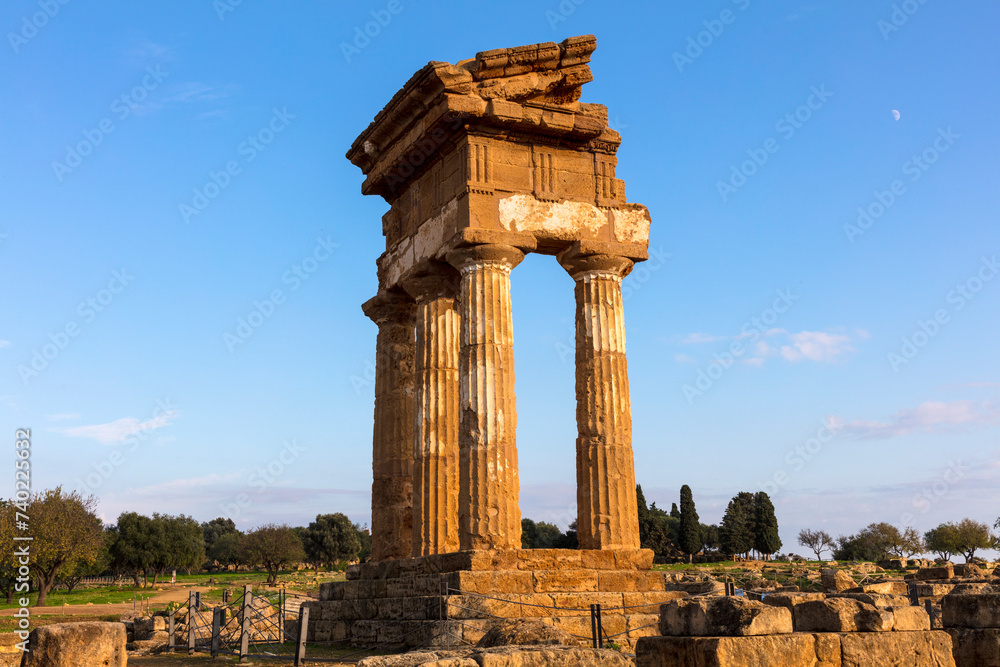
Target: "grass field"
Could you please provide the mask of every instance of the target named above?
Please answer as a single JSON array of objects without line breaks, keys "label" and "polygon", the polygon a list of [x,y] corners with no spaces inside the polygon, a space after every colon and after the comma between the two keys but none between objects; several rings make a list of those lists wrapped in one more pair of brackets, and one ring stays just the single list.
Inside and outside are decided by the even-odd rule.
[{"label": "grass field", "polygon": [[[80,585],[70,593],[61,588],[50,591],[47,598],[47,607],[56,610],[65,604],[70,606],[127,603],[136,599],[140,602],[152,598],[165,591],[188,587],[206,587],[210,590],[202,597],[210,602],[221,602],[223,590],[229,589],[237,594],[247,584],[252,585],[257,594],[276,599],[281,588],[303,595],[318,595],[320,584],[332,581],[344,581],[344,572],[286,571],[279,573],[277,586],[266,586],[267,572],[242,572],[204,573],[188,575],[178,574],[176,585],[170,585],[168,576],[165,583],[161,578],[154,589],[151,585],[145,588],[129,585],[105,585],[92,587]],[[21,595],[15,595],[14,603],[9,605],[0,598],[0,609],[9,609],[19,607],[18,599]],[[150,609],[157,610],[165,608],[165,604],[154,604]],[[35,604],[37,593],[30,593],[31,606]]]}]

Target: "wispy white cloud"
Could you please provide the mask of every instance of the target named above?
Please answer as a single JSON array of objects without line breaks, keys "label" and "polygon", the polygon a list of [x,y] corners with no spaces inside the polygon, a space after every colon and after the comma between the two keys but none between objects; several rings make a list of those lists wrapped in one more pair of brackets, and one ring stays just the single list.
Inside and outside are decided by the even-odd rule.
[{"label": "wispy white cloud", "polygon": [[836,361],[840,355],[855,350],[851,345],[852,339],[849,335],[812,331],[801,331],[803,332],[788,335],[791,344],[781,346],[780,351],[782,358],[794,363],[806,360],[829,363]]},{"label": "wispy white cloud", "polygon": [[923,434],[963,432],[1000,424],[1000,403],[993,401],[976,402],[972,401],[937,402],[924,402],[916,407],[898,411],[886,421],[868,421],[856,420],[844,424],[842,432],[845,436],[861,439],[886,439],[918,433]]},{"label": "wispy white cloud", "polygon": [[122,418],[109,423],[74,427],[65,427],[54,429],[58,432],[71,437],[78,437],[92,439],[104,444],[112,445],[121,443],[131,436],[141,433],[147,433],[170,425],[179,416],[179,411],[170,409],[162,412],[151,419],[143,422],[133,417]]},{"label": "wispy white cloud", "polygon": [[728,336],[715,335],[700,333],[692,333],[682,337],[679,341],[682,344],[702,344],[728,340]]},{"label": "wispy white cloud", "polygon": [[963,389],[993,389],[1000,388],[1000,382],[972,382],[966,383],[951,384],[943,386],[942,389],[950,390]]},{"label": "wispy white cloud", "polygon": [[0,348],[6,348],[11,346],[11,341],[5,340],[0,339]]},{"label": "wispy white cloud", "polygon": [[125,51],[125,55],[130,58],[138,60],[166,60],[172,58],[174,52],[172,48],[165,45],[159,44],[147,39],[141,39]]},{"label": "wispy white cloud", "polygon": [[[773,328],[765,331],[757,330],[730,336],[701,333],[693,333],[674,338],[671,342],[687,345],[693,345],[729,341],[743,341],[754,339],[745,343],[744,352],[740,359],[741,363],[756,367],[763,366],[767,358],[780,358],[791,363],[810,361],[821,363],[834,363],[839,361],[847,354],[855,350],[854,342],[869,338],[869,333],[863,329],[847,332],[842,328],[825,331],[802,331],[794,333],[781,328]],[[688,359],[688,355],[678,355]]]},{"label": "wispy white cloud", "polygon": [[677,363],[690,364],[694,364],[698,361],[693,357],[689,355],[685,354],[677,354],[673,357]]},{"label": "wispy white cloud", "polygon": [[246,475],[245,469],[227,473],[212,473],[203,476],[179,479],[139,488],[131,489],[128,493],[143,496],[169,494],[180,491],[188,491],[194,489],[228,487],[234,481],[243,479]]},{"label": "wispy white cloud", "polygon": [[59,414],[54,414],[46,416],[47,421],[65,421],[69,420],[78,419],[82,416],[78,413],[61,413]]}]

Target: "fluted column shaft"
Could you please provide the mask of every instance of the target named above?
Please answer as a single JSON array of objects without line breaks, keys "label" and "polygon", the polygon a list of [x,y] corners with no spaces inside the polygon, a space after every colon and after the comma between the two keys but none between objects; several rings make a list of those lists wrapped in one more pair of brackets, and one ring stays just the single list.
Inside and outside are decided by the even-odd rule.
[{"label": "fluted column shaft", "polygon": [[632,261],[622,257],[578,255],[574,257],[560,256],[560,261],[575,280],[576,313],[576,379],[578,435],[577,444],[578,545],[583,549],[639,548],[639,538],[630,403],[621,284],[623,277],[631,270]]},{"label": "fluted column shaft", "polygon": [[377,324],[373,453],[372,517],[371,533],[372,537],[371,559],[375,561],[409,557],[411,553],[412,532],[413,448],[414,400],[413,389],[415,344],[414,339],[414,304],[405,294],[381,292],[363,305],[364,313]]},{"label": "fluted column shaft", "polygon": [[459,506],[460,546],[461,550],[519,549],[521,536],[516,429],[517,420],[514,387],[514,362],[512,316],[510,292],[510,271],[525,257],[519,249],[503,245],[483,245],[452,251],[447,260],[461,272],[460,308],[461,316],[461,339],[459,373],[460,399],[459,466]]},{"label": "fluted column shaft", "polygon": [[458,273],[445,264],[433,273],[409,280],[404,286],[416,300],[415,404],[413,454],[414,462],[412,556],[453,552],[459,549],[458,497],[459,493],[459,321],[455,298],[458,286]]}]

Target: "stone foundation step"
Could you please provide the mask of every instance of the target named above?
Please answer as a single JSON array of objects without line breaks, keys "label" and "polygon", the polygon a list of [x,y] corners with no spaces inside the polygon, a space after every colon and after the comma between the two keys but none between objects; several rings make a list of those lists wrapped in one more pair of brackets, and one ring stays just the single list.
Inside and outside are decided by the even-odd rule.
[{"label": "stone foundation step", "polygon": [[951,637],[944,631],[925,631],[878,633],[800,633],[764,636],[730,637],[647,637],[638,639],[636,647],[636,667],[701,667],[706,664],[718,667],[745,667],[749,665],[826,665],[842,667],[870,667],[880,665],[892,665],[896,667],[955,667]]},{"label": "stone foundation step", "polygon": [[[463,571],[426,575],[415,575],[385,579],[344,581],[321,584],[320,599],[324,601],[362,599],[420,597],[446,594],[532,594],[626,592],[661,592],[686,586],[667,581],[663,572],[629,570],[542,569],[533,571],[509,570],[492,572],[480,571]],[[692,584],[701,592],[723,588],[721,584],[709,582]]]},{"label": "stone foundation step", "polygon": [[546,570],[568,570],[573,569],[649,571],[652,565],[653,551],[646,549],[582,550],[576,549],[522,549],[505,551],[467,551],[357,564],[349,567],[346,574],[348,580],[377,580],[465,571],[482,571],[489,572],[519,570],[527,571]]},{"label": "stone foundation step", "polygon": [[383,620],[433,620],[507,618],[590,617],[590,605],[599,604],[602,608],[602,615],[658,614],[661,604],[686,597],[683,592],[605,592],[583,593],[518,594],[426,596],[320,601],[307,602],[311,619],[328,621]]},{"label": "stone foundation step", "polygon": [[[341,642],[355,646],[387,646],[411,648],[422,646],[440,647],[474,645],[499,619],[471,619],[386,621],[382,620],[314,621],[310,617],[309,642]],[[631,649],[639,638],[657,636],[658,615],[654,614],[602,615],[603,630],[607,640]],[[591,620],[589,616],[545,617],[532,619],[569,632],[583,646],[591,645]]]}]

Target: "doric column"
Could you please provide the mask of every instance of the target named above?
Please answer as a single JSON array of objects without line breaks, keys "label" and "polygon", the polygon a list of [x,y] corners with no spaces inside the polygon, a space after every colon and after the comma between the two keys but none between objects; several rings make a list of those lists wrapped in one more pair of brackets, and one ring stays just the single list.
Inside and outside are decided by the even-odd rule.
[{"label": "doric column", "polygon": [[631,259],[609,255],[582,255],[573,248],[557,257],[575,281],[576,313],[576,381],[578,434],[577,445],[577,476],[578,536],[580,549],[640,548],[639,540],[634,462],[631,442],[632,432],[621,283],[634,264]]},{"label": "doric column", "polygon": [[452,267],[442,264],[428,267],[427,272],[405,282],[404,287],[416,301],[416,329],[413,500],[412,556],[454,552],[459,549],[458,497],[459,493],[459,315],[456,309],[456,299],[460,278]]},{"label": "doric column", "polygon": [[510,271],[525,257],[522,251],[507,245],[480,245],[448,252],[448,260],[461,274],[460,304],[461,326],[460,370],[459,501],[460,548],[464,550],[519,549],[521,536],[518,468],[516,444],[516,413],[512,317],[510,291]]},{"label": "doric column", "polygon": [[414,304],[406,295],[393,292],[381,292],[363,305],[364,313],[377,324],[373,460],[372,515],[372,560],[380,560],[410,557],[411,552],[412,528],[413,411],[414,331]]}]

